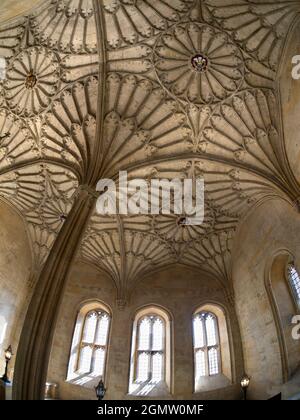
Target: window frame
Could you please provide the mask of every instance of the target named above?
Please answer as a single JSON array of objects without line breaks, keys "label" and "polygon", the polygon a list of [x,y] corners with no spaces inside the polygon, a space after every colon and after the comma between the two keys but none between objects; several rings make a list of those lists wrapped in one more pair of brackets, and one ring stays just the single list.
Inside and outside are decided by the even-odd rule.
[{"label": "window frame", "polygon": [[[75,385],[93,389],[97,384],[100,377],[105,383],[107,372],[107,365],[109,356],[111,337],[111,333],[113,318],[111,308],[103,302],[99,300],[91,300],[93,299],[82,302],[74,311],[74,320],[71,338],[70,349],[68,356],[67,367],[65,379],[66,383],[71,383]],[[83,336],[87,318],[89,314],[94,312],[99,312],[105,314],[108,318],[108,326],[105,346],[99,345],[97,347],[106,347],[103,364],[103,372],[101,374],[94,370],[94,366],[96,359],[91,360],[90,370],[85,372],[80,372],[79,368],[80,359],[80,355],[83,348],[81,345],[83,340]],[[96,324],[93,340],[96,340],[97,325]],[[98,349],[95,346],[95,351]],[[96,351],[94,354],[97,357]]]},{"label": "window frame", "polygon": [[[89,375],[98,373],[94,371],[96,350],[100,349],[104,350],[104,365],[102,374],[95,375],[97,376],[105,378],[108,348],[109,342],[111,322],[111,314],[102,308],[98,307],[90,310],[85,314],[82,325],[77,355],[75,372],[80,375]],[[89,316],[94,313],[98,314],[97,315],[97,320],[96,325],[94,330],[93,341],[92,343],[89,343],[84,340],[85,327]],[[108,322],[108,327],[106,337],[106,341],[105,345],[96,344],[96,338],[99,326],[100,321],[103,316],[107,316],[109,321]],[[86,346],[92,348],[92,355],[90,365],[90,370],[87,372],[80,372],[80,361],[81,353]]]},{"label": "window frame", "polygon": [[[161,381],[166,381],[166,328],[167,328],[165,319],[158,314],[154,313],[148,313],[140,316],[137,320],[136,332],[135,343],[134,364],[134,368],[133,379],[135,384],[143,384],[148,383],[152,381],[153,371],[153,358],[155,354],[162,354],[162,377]],[[149,350],[139,350],[139,346],[140,328],[142,321],[148,318],[152,319],[151,320],[150,335],[149,346]],[[153,344],[153,327],[156,319],[159,319],[163,325],[163,329],[162,350],[152,350]],[[139,356],[144,353],[149,354],[148,371],[148,376],[146,381],[138,381],[138,362]]]},{"label": "window frame", "polygon": [[296,266],[294,262],[293,261],[289,261],[286,266],[286,275],[287,281],[292,297],[294,303],[298,312],[300,311],[300,294],[299,296],[293,283],[293,279],[291,273],[290,274],[290,269],[294,269],[295,270],[297,274],[299,279],[300,279],[299,271],[298,271]]},{"label": "window frame", "polygon": [[[192,322],[193,322],[192,328],[193,336],[193,341],[194,363],[194,378],[195,382],[202,378],[208,378],[216,376],[222,374],[222,368],[221,345],[220,338],[219,323],[217,315],[210,311],[201,310],[195,313],[194,313]],[[207,333],[206,320],[208,316],[212,316],[214,321],[216,340],[216,345],[208,345]],[[203,330],[203,347],[196,347],[195,338],[195,329],[194,322],[197,317],[201,317],[202,326]],[[203,351],[205,360],[205,375],[196,376],[197,369],[197,365],[196,356],[199,351]],[[209,364],[209,352],[212,348],[217,350],[217,356],[218,372],[211,374]]]}]

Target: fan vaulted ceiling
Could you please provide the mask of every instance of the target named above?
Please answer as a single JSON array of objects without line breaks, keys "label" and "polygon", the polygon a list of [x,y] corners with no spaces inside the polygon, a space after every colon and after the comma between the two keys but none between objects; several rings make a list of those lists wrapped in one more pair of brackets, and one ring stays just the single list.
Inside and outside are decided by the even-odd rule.
[{"label": "fan vaulted ceiling", "polygon": [[6,79],[0,84],[0,196],[15,207],[26,220],[33,251],[35,270],[40,271],[70,210],[78,186],[90,183],[90,164],[97,158],[98,178],[115,178],[120,170],[127,170],[130,176],[144,179],[204,176],[206,191],[205,220],[202,226],[181,226],[176,216],[132,216],[105,217],[94,214],[88,224],[79,252],[79,257],[108,273],[116,283],[119,298],[123,300],[143,274],[177,263],[209,272],[226,288],[230,279],[231,246],[238,223],[255,204],[271,196],[280,196],[294,202],[299,196],[299,187],[293,178],[284,150],[279,105],[275,82],[280,58],[287,33],[300,9],[299,1],[243,0],[46,0],[27,16],[0,25],[0,55],[7,59]]},{"label": "fan vaulted ceiling", "polygon": [[24,1],[20,0],[1,0],[0,7],[0,22],[13,18],[19,15],[23,15],[28,12],[32,8],[42,2],[40,1],[42,0],[28,0]]}]

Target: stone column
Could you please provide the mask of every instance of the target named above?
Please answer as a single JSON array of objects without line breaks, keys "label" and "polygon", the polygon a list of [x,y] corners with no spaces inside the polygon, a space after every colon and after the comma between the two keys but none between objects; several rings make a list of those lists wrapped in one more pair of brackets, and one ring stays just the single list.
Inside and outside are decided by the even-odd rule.
[{"label": "stone column", "polygon": [[30,303],[22,331],[17,354],[14,377],[14,386],[13,395],[14,399],[27,400],[34,400],[43,399],[50,352],[58,311],[64,291],[68,275],[91,213],[94,207],[96,199],[95,192],[88,188],[80,187],[71,210],[64,225],[60,231],[42,271]]},{"label": "stone column", "polygon": [[10,383],[6,383],[1,380],[3,379],[0,379],[0,401],[7,400],[11,400],[12,398],[12,384]]}]

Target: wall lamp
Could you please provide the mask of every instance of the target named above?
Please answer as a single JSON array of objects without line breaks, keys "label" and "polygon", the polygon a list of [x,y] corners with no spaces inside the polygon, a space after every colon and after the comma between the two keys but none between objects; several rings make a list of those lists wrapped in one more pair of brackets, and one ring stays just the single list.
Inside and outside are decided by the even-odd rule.
[{"label": "wall lamp", "polygon": [[6,362],[5,371],[4,375],[1,378],[1,380],[6,383],[10,383],[9,379],[8,378],[8,365],[13,355],[12,350],[11,344],[5,351],[5,358]]},{"label": "wall lamp", "polygon": [[241,380],[241,386],[243,393],[244,400],[247,400],[247,392],[250,382],[250,377],[246,374],[244,374]]},{"label": "wall lamp", "polygon": [[105,389],[104,384],[102,378],[99,383],[95,388],[96,394],[98,401],[104,400],[102,399],[104,398],[106,391],[106,387]]}]

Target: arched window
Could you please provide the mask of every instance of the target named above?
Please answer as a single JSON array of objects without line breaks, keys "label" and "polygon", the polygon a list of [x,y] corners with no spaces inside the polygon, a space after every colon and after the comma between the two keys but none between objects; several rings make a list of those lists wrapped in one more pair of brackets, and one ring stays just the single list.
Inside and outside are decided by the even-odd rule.
[{"label": "arched window", "polygon": [[109,312],[103,305],[89,303],[82,308],[78,315],[74,331],[70,358],[67,379],[80,385],[84,385],[89,383],[93,384],[95,378],[104,377],[107,353],[110,324],[111,317]]},{"label": "arched window", "polygon": [[135,381],[138,383],[142,383],[147,381],[160,382],[164,377],[165,353],[165,321],[157,315],[147,315],[140,319],[138,324],[136,360]]},{"label": "arched window", "polygon": [[99,309],[91,311],[86,315],[83,330],[78,360],[78,371],[82,374],[92,374],[95,376],[103,376],[104,372],[107,349],[108,334],[110,319],[109,314]]},{"label": "arched window", "polygon": [[149,395],[152,390],[156,389],[156,391],[169,388],[170,384],[170,321],[168,315],[161,308],[153,307],[149,307],[138,312],[133,325],[132,349],[131,356],[130,374],[129,389],[129,393],[139,395]]},{"label": "arched window", "polygon": [[293,264],[289,264],[288,267],[288,276],[289,282],[291,287],[296,301],[299,306],[300,304],[300,278],[298,273],[294,265]]},{"label": "arched window", "polygon": [[229,337],[228,320],[224,308],[216,304],[211,303],[207,303],[198,308],[193,315],[193,335],[194,357],[194,386],[195,392],[201,392],[223,388],[231,384],[232,378],[232,368],[231,357],[232,348]]},{"label": "arched window", "polygon": [[196,381],[202,377],[216,375],[220,373],[220,348],[219,339],[218,322],[216,316],[210,312],[199,312],[194,315],[193,324],[194,350],[195,376]]}]

